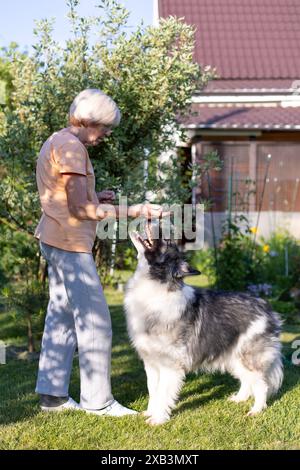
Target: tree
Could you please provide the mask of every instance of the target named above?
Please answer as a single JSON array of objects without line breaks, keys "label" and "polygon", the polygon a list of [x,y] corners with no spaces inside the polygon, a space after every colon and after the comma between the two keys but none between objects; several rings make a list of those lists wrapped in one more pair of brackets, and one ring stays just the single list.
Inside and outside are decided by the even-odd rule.
[{"label": "tree", "polygon": [[[0,191],[0,217],[7,230],[26,234],[30,245],[34,227],[41,216],[35,178],[36,159],[42,143],[55,131],[67,125],[67,111],[75,95],[85,88],[99,88],[114,98],[122,112],[122,123],[102,146],[89,152],[94,162],[97,188],[111,188],[129,197],[129,203],[144,199],[145,191],[150,189],[159,198],[160,191],[163,187],[169,203],[178,202],[178,193],[183,203],[185,197],[182,191],[180,168],[174,160],[164,178],[158,177],[159,155],[174,145],[172,137],[175,130],[181,133],[177,118],[187,110],[193,91],[201,88],[214,74],[209,67],[203,68],[193,62],[194,30],[179,19],[172,17],[160,21],[159,27],[139,27],[128,36],[125,31],[128,24],[129,12],[116,0],[100,0],[97,6],[102,14],[87,18],[78,14],[79,0],[67,0],[72,36],[63,47],[53,40],[54,21],[50,20],[38,21],[35,32],[37,40],[32,54],[23,55],[15,46],[7,51],[5,60],[10,60],[12,83],[11,107],[5,106],[5,117],[0,125],[0,150],[2,179]],[[149,173],[146,185],[143,175],[145,158],[148,160]],[[96,41],[90,39],[94,32],[97,36]],[[179,182],[174,186],[174,177]],[[171,184],[168,192],[168,180]]]},{"label": "tree", "polygon": [[[0,107],[4,105],[10,106],[11,101],[12,85],[12,77],[10,67],[10,63],[8,59],[0,55]],[[11,50],[17,47],[16,43],[11,43],[10,48]],[[4,52],[8,51],[4,48],[1,49]]]}]

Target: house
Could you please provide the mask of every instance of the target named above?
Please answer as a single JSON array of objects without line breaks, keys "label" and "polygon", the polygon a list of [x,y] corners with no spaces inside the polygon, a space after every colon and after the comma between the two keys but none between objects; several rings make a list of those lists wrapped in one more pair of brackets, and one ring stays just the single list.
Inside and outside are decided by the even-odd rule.
[{"label": "house", "polygon": [[[276,229],[287,228],[295,237],[300,237],[300,29],[300,0],[156,0],[153,7],[157,17],[177,16],[196,27],[194,59],[200,64],[215,66],[219,77],[193,95],[192,112],[182,124],[186,130],[188,140],[177,144],[192,161],[201,163],[201,158],[210,150],[217,150],[223,162],[223,171],[211,173],[211,184],[212,214],[207,218],[205,230],[209,243],[212,219],[218,236],[223,222],[229,209],[237,212],[246,211],[253,227],[259,219],[258,234],[267,236]],[[196,201],[207,195],[207,182],[200,180],[193,196]]]}]

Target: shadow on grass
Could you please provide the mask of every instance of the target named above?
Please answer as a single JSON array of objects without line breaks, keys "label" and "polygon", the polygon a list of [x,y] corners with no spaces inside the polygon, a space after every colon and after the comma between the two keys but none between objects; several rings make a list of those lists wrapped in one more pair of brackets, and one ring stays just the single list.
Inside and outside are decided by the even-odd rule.
[{"label": "shadow on grass", "polygon": [[0,424],[7,424],[22,421],[32,417],[38,412],[37,403],[37,398],[34,394],[35,380],[37,368],[37,361],[31,362],[24,360],[9,360],[7,364],[0,366],[0,394],[1,398],[0,411]]},{"label": "shadow on grass", "polygon": [[[178,413],[189,410],[191,411],[205,405],[211,401],[225,399],[231,395],[238,387],[238,382],[229,375],[214,374],[212,375],[200,375],[200,377],[190,377],[186,380],[187,390],[185,390],[180,394],[180,398],[175,411],[174,412],[174,416]],[[181,403],[181,400],[190,399],[187,403]],[[206,380],[199,384],[199,380],[203,380],[204,376]],[[191,389],[190,384],[195,384],[192,391]]]},{"label": "shadow on grass", "polygon": [[[141,399],[147,403],[148,396],[146,377],[142,362],[138,358],[134,350],[129,344],[123,311],[121,306],[111,306],[110,310],[112,318],[113,328],[112,381],[112,390],[116,399],[126,406],[130,406],[134,402]],[[0,366],[0,394],[1,398],[0,409],[0,424],[4,425],[27,420],[32,418],[40,412],[38,404],[38,396],[34,393],[38,364],[36,360],[31,362],[11,360],[6,365]],[[213,400],[222,400],[237,390],[239,386],[238,382],[228,374],[200,375],[189,374],[186,379],[185,385],[181,392],[179,401],[174,414],[188,410],[193,410]],[[282,389],[277,396],[270,400],[270,404],[287,393],[300,383],[299,368],[287,363],[285,370],[285,377]],[[74,361],[73,371],[70,386],[70,394],[74,399],[79,400],[79,376],[78,357]]]}]

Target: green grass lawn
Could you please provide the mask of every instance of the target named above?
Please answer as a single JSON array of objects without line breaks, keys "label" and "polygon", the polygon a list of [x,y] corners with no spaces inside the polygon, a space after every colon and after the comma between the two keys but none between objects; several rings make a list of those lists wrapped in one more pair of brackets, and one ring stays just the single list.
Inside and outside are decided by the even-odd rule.
[{"label": "green grass lawn", "polygon": [[[285,377],[283,386],[277,397],[270,402],[267,410],[257,417],[245,417],[251,403],[234,404],[227,399],[238,387],[237,381],[228,375],[189,375],[182,390],[178,404],[170,421],[161,427],[148,427],[141,415],[121,418],[97,417],[78,412],[66,412],[59,414],[44,414],[39,410],[37,397],[34,392],[37,369],[37,360],[10,358],[5,366],[0,364],[0,449],[150,449],[154,450],[185,449],[191,450],[210,449],[300,449],[300,369],[290,363],[292,341],[300,336],[300,326],[292,325],[285,325],[282,337],[285,357]],[[145,410],[147,403],[146,379],[143,367],[129,343],[126,331],[122,305],[122,294],[111,289],[105,289],[112,317],[114,334],[113,345],[112,372],[112,385],[115,398],[125,405],[140,411]],[[24,327],[20,324],[16,327],[9,313],[0,314],[0,339],[4,340],[7,344],[21,346],[25,344]],[[79,377],[78,360],[76,356],[69,394],[75,399],[79,400]]]}]

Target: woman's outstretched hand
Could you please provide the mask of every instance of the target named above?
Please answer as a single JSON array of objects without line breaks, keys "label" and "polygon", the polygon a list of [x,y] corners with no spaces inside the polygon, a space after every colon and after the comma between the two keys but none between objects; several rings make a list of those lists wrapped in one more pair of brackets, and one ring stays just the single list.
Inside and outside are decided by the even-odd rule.
[{"label": "woman's outstretched hand", "polygon": [[128,215],[134,217],[144,216],[145,217],[149,219],[152,218],[157,218],[164,217],[170,214],[170,211],[163,211],[163,209],[161,205],[148,203],[143,203],[145,204],[138,204],[130,206],[128,210]]}]

